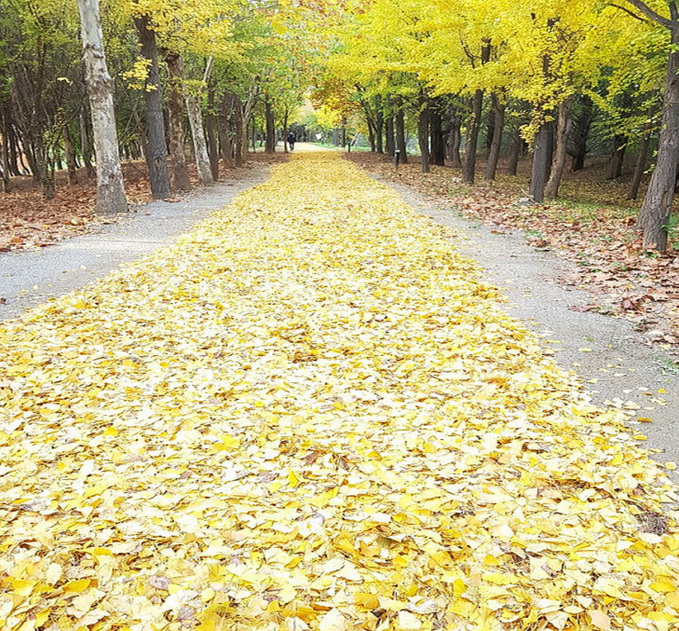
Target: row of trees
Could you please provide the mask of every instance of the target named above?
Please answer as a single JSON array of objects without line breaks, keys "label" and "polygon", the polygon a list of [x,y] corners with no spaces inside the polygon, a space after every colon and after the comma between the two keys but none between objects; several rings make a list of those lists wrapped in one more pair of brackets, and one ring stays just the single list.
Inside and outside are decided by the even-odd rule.
[{"label": "row of trees", "polygon": [[313,58],[307,43],[309,36],[304,20],[295,19],[295,7],[280,7],[277,3],[249,0],[101,0],[59,0],[0,0],[0,167],[5,192],[9,189],[11,176],[31,172],[48,199],[54,195],[56,168],[64,166],[72,182],[78,165],[83,165],[91,178],[98,171],[99,211],[116,212],[126,209],[119,154],[126,158],[146,157],[153,196],[161,199],[190,187],[184,141],[191,137],[199,180],[208,185],[219,177],[220,163],[228,168],[241,165],[247,150],[248,124],[261,111],[270,150],[277,127],[287,126],[290,115],[302,100]]},{"label": "row of trees", "polygon": [[[357,109],[363,113],[373,150],[406,156],[406,127],[415,118],[423,169],[447,159],[461,166],[465,182],[474,183],[482,123],[486,120],[487,156],[484,177],[494,179],[502,147],[509,151],[511,171],[527,146],[533,147],[530,193],[536,201],[557,196],[569,153],[573,168],[582,168],[596,117],[614,149],[610,175],[618,176],[626,147],[636,145],[638,162],[630,193],[635,196],[649,162],[654,168],[639,219],[646,247],[665,249],[679,159],[679,10],[674,0],[351,0],[102,0],[101,15],[94,0],[13,0],[0,0],[0,168],[5,191],[11,175],[30,170],[48,198],[54,193],[55,169],[62,162],[73,179],[79,162],[93,175],[95,144],[102,211],[117,211],[125,206],[116,150],[127,158],[146,157],[154,197],[162,198],[189,187],[184,141],[190,136],[200,181],[207,184],[218,178],[220,165],[239,166],[247,150],[248,125],[258,111],[266,130],[266,150],[274,151],[277,127],[287,128],[310,83],[322,118],[344,128]],[[651,139],[657,138],[657,156],[650,155]]]},{"label": "row of trees", "polygon": [[[612,148],[611,177],[619,176],[626,148],[637,148],[637,163],[629,195],[636,197],[644,172],[652,166],[653,173],[639,217],[645,247],[665,249],[679,162],[679,10],[672,0],[521,0],[373,0],[343,14],[341,27],[334,32],[337,43],[328,59],[327,71],[316,91],[316,100],[330,108],[344,121],[359,109],[363,113],[373,150],[406,153],[404,129],[408,118],[415,118],[424,171],[431,163],[442,164],[446,157],[462,168],[464,182],[474,183],[482,124],[487,126],[487,158],[484,177],[494,179],[502,146],[510,153],[509,168],[515,173],[518,156],[528,144],[532,149],[531,196],[538,202],[557,196],[570,153],[572,169],[582,168],[596,121],[598,134],[607,134]],[[652,138],[657,138],[657,156],[651,155]]]}]

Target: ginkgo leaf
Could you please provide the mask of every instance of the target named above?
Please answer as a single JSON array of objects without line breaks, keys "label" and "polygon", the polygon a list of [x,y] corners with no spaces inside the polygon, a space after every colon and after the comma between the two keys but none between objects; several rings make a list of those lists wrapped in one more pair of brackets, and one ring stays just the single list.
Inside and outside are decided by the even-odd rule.
[{"label": "ginkgo leaf", "polygon": [[402,203],[396,195],[332,153],[305,154],[273,169],[272,180],[240,196],[171,246],[79,292],[47,304],[0,328],[1,472],[0,615],[18,617],[15,627],[50,611],[44,625],[173,629],[182,624],[204,629],[265,628],[340,630],[358,628],[497,628],[521,624],[548,629],[638,626],[639,615],[662,626],[672,614],[679,566],[679,530],[669,504],[679,497],[664,468],[631,442],[623,411],[593,408],[571,378],[545,357],[536,338],[502,311],[498,291],[484,283],[475,264],[456,253],[448,236]]}]

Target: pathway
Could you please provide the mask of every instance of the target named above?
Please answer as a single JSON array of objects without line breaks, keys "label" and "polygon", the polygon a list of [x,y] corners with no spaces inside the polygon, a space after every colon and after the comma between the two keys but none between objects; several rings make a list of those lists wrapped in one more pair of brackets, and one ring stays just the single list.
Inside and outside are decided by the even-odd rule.
[{"label": "pathway", "polygon": [[80,288],[118,268],[121,264],[136,260],[172,243],[177,237],[214,210],[231,202],[242,191],[265,180],[267,176],[267,167],[258,164],[249,171],[239,171],[236,179],[227,180],[212,187],[195,190],[179,202],[172,203],[160,201],[144,205],[136,212],[120,218],[115,223],[99,225],[86,235],[75,237],[40,250],[5,253],[0,255],[0,321],[20,315],[27,309]]},{"label": "pathway", "polygon": [[662,468],[636,447],[619,415],[588,406],[574,380],[545,357],[534,336],[503,312],[496,290],[482,281],[478,268],[453,250],[446,234],[335,154],[301,155],[274,170],[272,180],[243,194],[173,245],[0,328],[1,479],[0,494],[0,615],[7,628],[176,629],[402,629],[619,628],[670,629],[678,623],[679,534],[674,515],[662,513],[677,497]]}]

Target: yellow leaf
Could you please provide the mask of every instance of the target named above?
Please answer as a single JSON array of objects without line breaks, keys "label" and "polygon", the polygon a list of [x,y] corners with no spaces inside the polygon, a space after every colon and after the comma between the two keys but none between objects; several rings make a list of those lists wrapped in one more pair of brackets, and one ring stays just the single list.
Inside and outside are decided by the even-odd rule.
[{"label": "yellow leaf", "polygon": [[240,448],[241,442],[240,438],[228,435],[224,435],[221,440],[225,448],[234,450]]},{"label": "yellow leaf", "polygon": [[294,489],[298,487],[301,481],[292,469],[290,469],[288,475],[289,486]]},{"label": "yellow leaf", "polygon": [[354,602],[361,607],[366,609],[373,610],[379,608],[380,603],[378,597],[372,594],[368,593],[363,593],[359,592],[354,594]]},{"label": "yellow leaf", "polygon": [[65,585],[63,589],[65,593],[79,593],[85,591],[89,587],[91,583],[91,579],[84,578],[79,580],[71,581]]}]

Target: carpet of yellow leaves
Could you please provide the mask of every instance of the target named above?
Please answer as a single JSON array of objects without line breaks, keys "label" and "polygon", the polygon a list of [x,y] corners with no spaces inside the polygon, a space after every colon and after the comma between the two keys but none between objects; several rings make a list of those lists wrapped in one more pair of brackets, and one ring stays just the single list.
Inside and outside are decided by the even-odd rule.
[{"label": "carpet of yellow leaves", "polygon": [[244,194],[173,246],[84,290],[45,306],[0,329],[0,485],[0,618],[3,629],[231,630],[470,629],[676,629],[679,622],[679,530],[667,504],[678,498],[660,466],[634,445],[620,418],[588,406],[571,378],[544,358],[533,336],[502,312],[494,289],[481,282],[474,264],[455,253],[443,232],[409,210],[395,195],[334,154],[314,154],[277,166],[270,182]]}]

